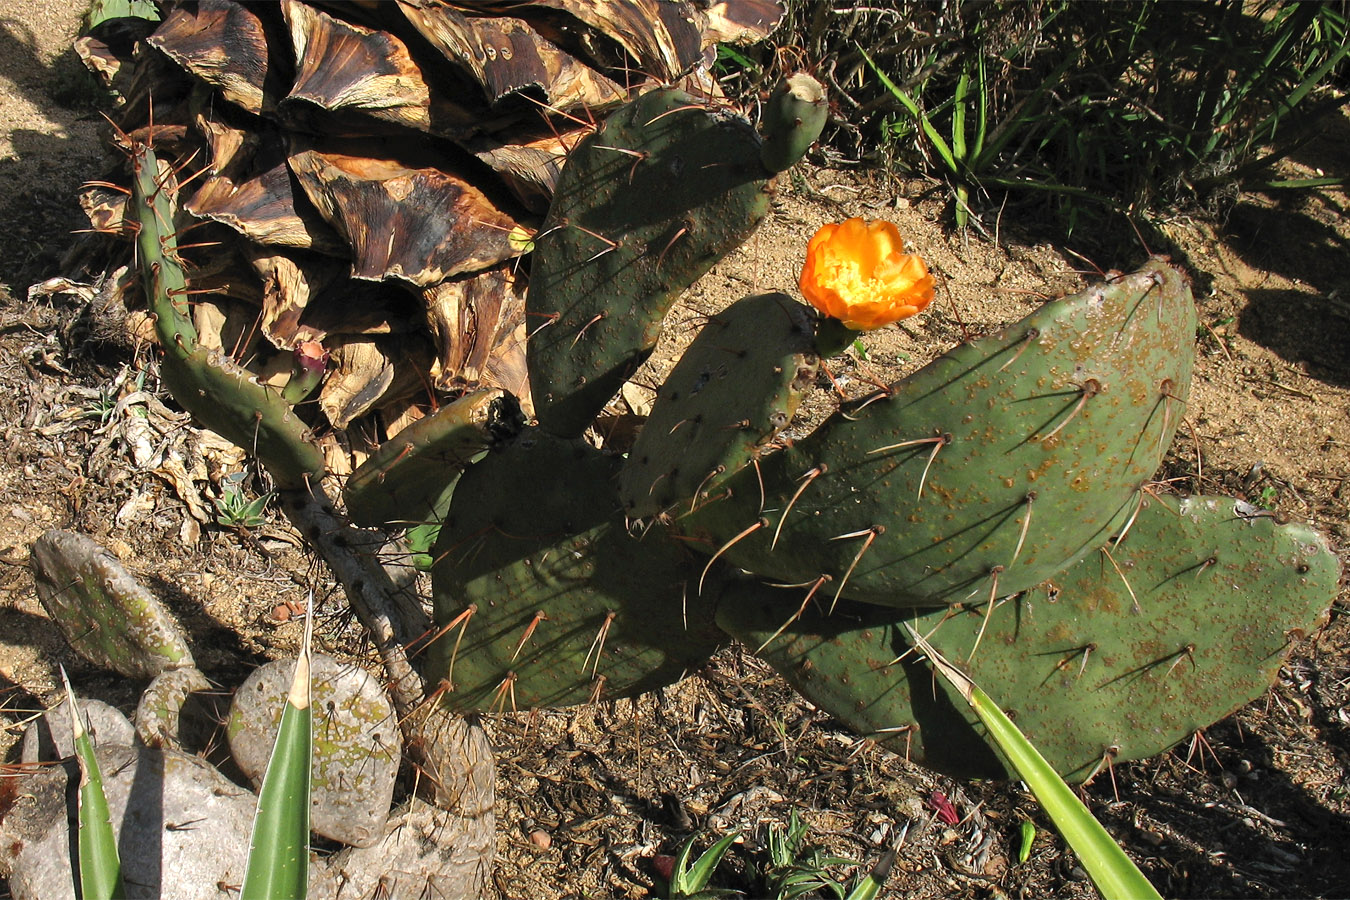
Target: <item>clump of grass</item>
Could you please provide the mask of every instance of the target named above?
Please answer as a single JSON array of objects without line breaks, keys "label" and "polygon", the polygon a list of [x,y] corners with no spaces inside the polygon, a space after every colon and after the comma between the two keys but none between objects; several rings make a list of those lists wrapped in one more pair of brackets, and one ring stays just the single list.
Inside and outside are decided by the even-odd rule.
[{"label": "clump of grass", "polygon": [[809,68],[831,87],[835,100],[829,141],[838,153],[939,179],[950,188],[957,222],[979,224],[978,213],[999,209],[1005,200],[1052,207],[1070,230],[1107,214],[1157,217],[1174,211],[1220,213],[1240,190],[1304,188],[1345,183],[1349,169],[1301,181],[1275,178],[1274,166],[1316,135],[1325,118],[1344,107],[1350,36],[1343,4],[1273,0],[1203,0],[1182,4],[1151,0],[1128,3],[1083,3],[1070,0],[983,4],[912,2],[839,8],[822,0],[794,0],[778,47],[725,78],[729,87],[755,87],[793,66]]}]

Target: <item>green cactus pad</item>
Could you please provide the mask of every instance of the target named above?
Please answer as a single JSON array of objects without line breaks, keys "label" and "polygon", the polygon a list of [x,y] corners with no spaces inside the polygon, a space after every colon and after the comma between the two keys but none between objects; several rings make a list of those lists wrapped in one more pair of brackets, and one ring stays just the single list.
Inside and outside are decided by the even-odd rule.
[{"label": "green cactus pad", "polygon": [[806,73],[797,73],[782,81],[774,91],[766,104],[763,118],[764,138],[762,161],[766,168],[774,173],[784,171],[801,159],[820,135],[828,118],[829,108],[824,88],[816,79]]},{"label": "green cactus pad", "polygon": [[[363,669],[318,653],[312,655],[313,761],[311,787],[311,827],[315,833],[354,846],[368,846],[381,839],[390,809],[401,755],[400,736],[393,709],[377,679]],[[260,785],[275,744],[278,724],[291,686],[296,660],[277,660],[255,669],[233,695],[226,731],[233,759],[244,774]]]},{"label": "green cactus pad", "polygon": [[534,331],[527,348],[531,391],[541,426],[558,435],[578,436],[655,346],[664,315],[677,296],[723,256],[742,243],[769,211],[769,174],[760,161],[760,140],[747,120],[708,107],[681,91],[653,90],[619,109],[568,154],[546,222],[536,237],[527,304],[529,327]]},{"label": "green cactus pad", "polygon": [[324,472],[324,459],[305,425],[278,392],[259,383],[252,374],[221,352],[198,346],[187,307],[187,281],[178,255],[170,184],[149,146],[137,145],[131,154],[139,257],[148,304],[155,317],[156,331],[165,352],[161,368],[161,376],[172,397],[203,424],[257,456],[282,489],[301,489]]},{"label": "green cactus pad", "polygon": [[570,705],[634,695],[669,684],[706,660],[726,637],[712,624],[711,590],[701,599],[695,583],[700,571],[679,545],[652,531],[637,539],[628,534],[613,484],[619,462],[586,445],[531,430],[466,471],[456,489],[434,553],[433,588],[439,634],[427,651],[429,676],[448,684],[442,702],[457,711],[494,711]]},{"label": "green cactus pad", "polygon": [[177,248],[177,227],[175,221],[176,182],[171,172],[164,169],[149,145],[135,144],[129,154],[133,176],[133,200],[130,211],[137,228],[137,249],[148,305],[156,317],[156,330],[167,355],[185,357],[197,346],[197,335],[189,313],[187,279]]},{"label": "green cactus pad", "polygon": [[168,669],[195,665],[182,628],[168,608],[120,565],[103,547],[83,535],[52,529],[42,535],[33,545],[32,563],[38,596],[49,616],[75,651],[95,665],[106,667],[128,677],[150,678]]},{"label": "green cactus pad", "polygon": [[161,362],[161,379],[173,398],[204,425],[252,454],[263,463],[280,489],[304,489],[323,476],[325,469],[324,458],[305,423],[298,418],[276,390],[260,383],[245,369],[220,351],[199,347],[185,357],[166,355]]},{"label": "green cactus pad", "polygon": [[355,524],[368,527],[440,521],[449,503],[449,494],[459,473],[473,458],[497,442],[515,436],[525,424],[518,401],[505,390],[489,389],[471,393],[404,428],[395,438],[384,443],[348,480],[343,491],[348,513]]},{"label": "green cactus pad", "polygon": [[[1179,271],[1156,259],[1140,270],[1051,303],[1002,332],[957,347],[883,394],[848,404],[807,438],[726,481],[727,499],[710,498],[679,526],[711,553],[724,546],[727,560],[774,581],[797,584],[828,576],[827,594],[895,606],[929,606],[1011,594],[1039,583],[1101,543],[1133,510],[1135,492],[1154,474],[1183,414],[1190,387],[1195,316],[1189,288]],[[758,520],[769,523],[732,542]]]},{"label": "green cactus pad", "polygon": [[[166,671],[157,676],[141,695],[134,717],[136,735],[145,746],[182,749],[182,721],[184,710],[193,694],[210,690],[210,684],[203,673],[195,668],[181,668]],[[198,708],[195,712],[197,730],[200,734],[204,710]],[[217,720],[213,720],[210,725],[214,726]]]},{"label": "green cactus pad", "polygon": [[[1275,520],[1233,498],[1202,497],[1183,499],[1144,499],[1122,542],[1088,556],[1049,582],[996,605],[986,622],[986,608],[900,611],[842,600],[830,616],[810,608],[760,653],[807,697],[860,733],[876,737],[913,760],[956,777],[1002,777],[1010,772],[983,738],[981,725],[959,695],[911,652],[906,622],[970,675],[1006,712],[1055,768],[1069,780],[1082,781],[1105,763],[1154,756],[1258,697],[1272,682],[1292,641],[1317,629],[1337,591],[1340,565],[1320,535],[1305,526],[1277,524]],[[717,622],[742,640],[759,647],[787,621],[780,592],[753,585],[724,593]]]},{"label": "green cactus pad", "polygon": [[712,491],[721,480],[748,464],[790,421],[804,395],[813,385],[819,362],[813,350],[813,323],[804,306],[783,293],[747,296],[711,318],[667,378],[622,471],[619,492],[626,512],[633,517],[655,516],[677,503],[696,502],[695,493]]}]

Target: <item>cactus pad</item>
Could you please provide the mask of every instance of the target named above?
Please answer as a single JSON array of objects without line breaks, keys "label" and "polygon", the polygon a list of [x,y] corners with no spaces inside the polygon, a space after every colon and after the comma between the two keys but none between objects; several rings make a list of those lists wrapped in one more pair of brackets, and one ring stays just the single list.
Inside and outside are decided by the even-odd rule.
[{"label": "cactus pad", "polygon": [[150,678],[168,669],[194,665],[183,629],[167,607],[144,587],[98,544],[83,535],[52,529],[42,535],[33,545],[32,562],[38,596],[47,612],[74,650],[91,662],[129,677]]},{"label": "cactus pad", "polygon": [[620,493],[626,513],[637,518],[655,515],[676,503],[696,501],[695,494],[714,490],[722,473],[732,474],[748,464],[790,421],[804,395],[813,385],[819,362],[813,350],[813,326],[804,306],[782,293],[747,296],[711,318],[667,378],[621,473]]},{"label": "cactus pad", "polygon": [[[911,759],[957,777],[1003,776],[1003,763],[983,739],[979,721],[960,697],[909,650],[907,622],[986,691],[1063,776],[1080,782],[1106,763],[1156,755],[1256,698],[1271,684],[1291,643],[1319,626],[1337,590],[1340,565],[1319,534],[1304,526],[1284,525],[1237,500],[1219,497],[1144,499],[1123,540],[1091,554],[1045,584],[987,609],[904,611],[842,601],[830,617],[809,609],[760,653],[805,695],[862,734],[874,736]],[[786,622],[781,598],[758,588],[721,602],[717,621],[731,633],[757,647]]]},{"label": "cactus pad", "polygon": [[531,391],[541,426],[561,436],[578,436],[655,346],[663,317],[678,295],[752,232],[769,209],[768,172],[760,162],[760,140],[747,120],[711,109],[681,91],[662,89],[647,93],[611,114],[600,128],[573,148],[563,169],[548,216],[536,239],[526,311],[533,335],[527,344]]},{"label": "cactus pad", "polygon": [[1190,384],[1195,316],[1189,288],[1178,271],[1156,259],[1134,274],[1116,278],[1050,304],[998,334],[959,346],[880,395],[846,405],[806,439],[726,481],[731,497],[706,501],[680,525],[713,552],[759,520],[768,522],[726,549],[726,559],[763,577],[790,584],[829,577],[829,594],[895,606],[928,606],[1013,593],[1040,582],[1103,542],[1133,510],[1135,492],[1153,475],[1182,417]]},{"label": "cactus pad", "polygon": [[151,148],[138,144],[131,151],[138,247],[148,304],[155,317],[156,332],[165,352],[161,368],[162,379],[175,400],[207,426],[260,458],[281,488],[301,489],[324,472],[324,459],[308,430],[279,392],[259,383],[252,374],[223,353],[198,345],[187,307],[187,282],[178,253],[172,205],[171,173],[164,174]]},{"label": "cactus pad", "polygon": [[[142,694],[135,713],[135,734],[145,746],[182,749],[182,718],[190,697],[195,693],[208,691],[211,686],[203,673],[195,668],[180,668],[166,671],[157,676]],[[193,709],[195,730],[202,733],[205,718],[212,730],[219,719],[209,719],[204,708]]]},{"label": "cactus pad", "polygon": [[428,651],[430,677],[443,681],[443,702],[454,710],[507,710],[569,705],[633,695],[675,682],[686,670],[701,664],[726,637],[711,623],[711,607],[688,582],[699,575],[680,546],[651,531],[638,540],[627,533],[613,483],[619,462],[580,442],[551,437],[534,429],[467,470],[457,486],[435,550],[433,584],[437,623],[443,630]]},{"label": "cactus pad", "polygon": [[525,425],[518,401],[506,391],[491,388],[469,394],[404,428],[350,476],[343,491],[349,515],[355,524],[368,527],[437,521],[444,515],[455,478],[472,459],[498,441],[514,436]]}]

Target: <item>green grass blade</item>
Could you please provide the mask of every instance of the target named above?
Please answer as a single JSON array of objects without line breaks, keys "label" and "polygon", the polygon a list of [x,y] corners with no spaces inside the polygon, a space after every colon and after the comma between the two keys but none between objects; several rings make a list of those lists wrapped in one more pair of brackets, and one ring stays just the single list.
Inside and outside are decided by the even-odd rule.
[{"label": "green grass blade", "polygon": [[967,100],[970,80],[969,71],[963,71],[958,79],[955,90],[952,124],[952,135],[951,148],[954,159],[960,163],[964,164],[967,158],[966,123]]},{"label": "green grass blade", "polygon": [[312,761],[312,715],[310,707],[310,649],[313,616],[307,616],[303,645],[297,662],[290,692],[283,710],[273,753],[263,780],[246,873],[240,893],[241,900],[277,900],[306,897],[308,877],[310,798],[310,776]]},{"label": "green grass blade", "polygon": [[906,625],[917,647],[927,656],[933,666],[969,703],[996,743],[1042,805],[1057,828],[1073,849],[1104,900],[1143,900],[1161,897],[1142,873],[1087,809],[1078,797],[994,702],[962,672],[945,659],[917,631]]},{"label": "green grass blade", "polygon": [[881,82],[883,86],[896,100],[900,102],[917,122],[952,175],[959,178],[962,171],[951,148],[938,132],[932,122],[921,110],[916,102],[903,90],[899,87],[882,71],[860,45],[859,51],[864,61]]},{"label": "green grass blade", "polygon": [[93,744],[84,726],[83,719],[78,709],[76,698],[63,666],[61,672],[72,717],[72,731],[80,775],[78,795],[78,833],[79,895],[86,900],[120,900],[125,894],[117,845]]},{"label": "green grass blade", "polygon": [[714,893],[718,895],[736,893],[732,891],[723,891],[707,892],[706,888],[715,870],[731,845],[739,836],[739,832],[732,832],[722,838],[706,850],[692,866],[688,865],[694,841],[693,836],[682,846],[673,866],[669,895],[673,898],[687,898]]},{"label": "green grass blade", "polygon": [[887,850],[872,868],[858,879],[846,896],[843,900],[875,900],[879,895],[893,867],[898,854],[899,845],[903,842],[904,833],[902,833],[901,840]]}]

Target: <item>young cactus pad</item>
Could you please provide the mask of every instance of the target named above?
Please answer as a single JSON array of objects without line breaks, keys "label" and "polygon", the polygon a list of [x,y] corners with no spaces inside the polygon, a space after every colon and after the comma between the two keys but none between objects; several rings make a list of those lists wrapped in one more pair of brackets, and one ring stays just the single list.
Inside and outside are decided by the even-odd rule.
[{"label": "young cactus pad", "polygon": [[1183,414],[1191,377],[1195,315],[1189,287],[1179,271],[1156,259],[1134,274],[1119,276],[1047,305],[1010,328],[957,347],[881,394],[846,405],[808,437],[733,477],[678,525],[710,553],[722,547],[727,561],[779,583],[813,583],[824,577],[821,593],[895,606],[928,606],[1015,593],[1052,575],[1105,540],[1132,513],[1136,491],[1154,474]]},{"label": "young cactus pad", "polygon": [[510,438],[520,431],[525,422],[518,401],[503,389],[488,389],[468,394],[401,430],[393,439],[384,443],[348,480],[343,490],[348,512],[354,524],[370,527],[438,521],[448,506],[450,491],[460,471],[496,442]]},{"label": "young cactus pad", "polygon": [[132,207],[137,225],[138,254],[148,305],[155,318],[156,333],[164,350],[160,375],[174,399],[208,427],[259,457],[281,488],[301,488],[324,472],[324,460],[306,425],[296,415],[280,393],[258,382],[251,373],[221,352],[199,346],[187,307],[187,281],[179,254],[171,200],[172,173],[163,173],[151,147],[136,143],[129,153],[134,178]]},{"label": "young cactus pad", "polygon": [[613,484],[619,462],[586,445],[531,430],[468,469],[457,485],[434,552],[433,589],[439,633],[428,650],[428,676],[443,683],[443,703],[458,711],[498,711],[569,705],[633,695],[669,684],[705,661],[726,638],[712,623],[712,589],[701,599],[691,582],[700,572],[680,545],[651,530],[639,540],[628,535]]},{"label": "young cactus pad", "polygon": [[527,346],[531,390],[541,426],[561,436],[578,436],[655,346],[663,317],[676,298],[720,258],[742,243],[769,211],[769,175],[760,160],[761,141],[750,124],[738,116],[710,109],[683,92],[660,88],[622,107],[569,153],[545,224],[536,237],[527,305],[528,326],[535,331]]},{"label": "young cactus pad", "polygon": [[1137,512],[1123,539],[1091,554],[1051,580],[995,606],[904,611],[842,600],[830,616],[810,608],[770,641],[786,620],[778,592],[755,586],[724,594],[717,623],[754,647],[769,642],[760,653],[807,697],[863,735],[876,737],[913,760],[956,777],[1002,777],[1008,774],[967,704],[911,651],[906,622],[983,687],[1065,779],[1082,781],[1107,763],[1154,756],[1259,696],[1271,684],[1291,643],[1319,626],[1337,590],[1340,565],[1319,534],[1302,525],[1283,525],[1240,501],[1225,497],[1153,498],[1141,494]]},{"label": "young cactus pad", "polygon": [[806,392],[812,388],[818,367],[812,321],[804,306],[782,293],[746,296],[710,319],[667,378],[620,475],[620,493],[626,513],[634,518],[659,514],[678,502],[688,504],[697,492],[714,490],[720,475],[739,471],[761,452],[765,444],[787,426]]}]

